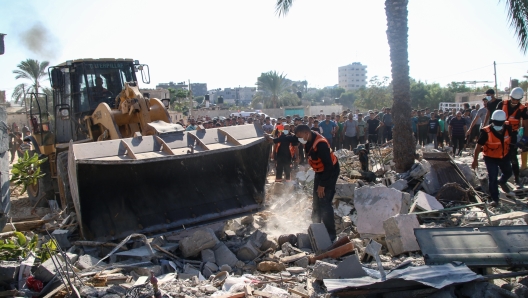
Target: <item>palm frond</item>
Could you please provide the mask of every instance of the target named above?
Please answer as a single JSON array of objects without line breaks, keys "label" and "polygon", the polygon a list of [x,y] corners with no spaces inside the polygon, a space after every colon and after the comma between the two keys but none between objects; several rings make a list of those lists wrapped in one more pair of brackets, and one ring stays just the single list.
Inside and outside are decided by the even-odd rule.
[{"label": "palm frond", "polygon": [[17,69],[11,71],[16,75],[15,78],[18,79],[25,79],[30,80],[34,90],[32,91],[37,92],[40,88],[40,81],[47,79],[46,69],[49,65],[49,61],[44,61],[40,62],[37,60],[31,59],[27,59],[22,61],[17,65]]},{"label": "palm frond", "polygon": [[289,11],[293,3],[293,0],[277,0],[276,5],[276,11],[275,11],[278,16],[285,16]]},{"label": "palm frond", "polygon": [[526,53],[528,49],[528,0],[506,0],[506,5],[508,17],[509,22],[511,27],[515,30],[515,34],[517,37],[519,46],[524,53]]}]

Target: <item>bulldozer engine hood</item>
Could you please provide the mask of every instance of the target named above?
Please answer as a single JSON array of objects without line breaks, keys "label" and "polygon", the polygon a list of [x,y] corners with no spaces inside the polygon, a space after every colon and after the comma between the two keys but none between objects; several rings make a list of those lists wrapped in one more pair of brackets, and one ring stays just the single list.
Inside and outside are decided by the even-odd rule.
[{"label": "bulldozer engine hood", "polygon": [[164,134],[80,144],[70,143],[68,162],[68,173],[74,205],[83,239],[103,241],[122,239],[133,233],[152,235],[164,234],[189,227],[210,223],[259,211],[263,205],[265,194],[265,185],[270,147],[264,140],[262,128],[256,125],[243,125],[194,131],[179,131]]}]

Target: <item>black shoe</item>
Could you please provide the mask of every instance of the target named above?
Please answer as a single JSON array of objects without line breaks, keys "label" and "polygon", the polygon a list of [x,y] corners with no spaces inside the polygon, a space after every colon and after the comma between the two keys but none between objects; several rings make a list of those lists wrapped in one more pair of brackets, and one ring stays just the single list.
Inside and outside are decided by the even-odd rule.
[{"label": "black shoe", "polygon": [[511,189],[509,187],[506,183],[501,183],[503,184],[499,184],[499,185],[504,192],[506,193],[510,193],[511,191]]}]

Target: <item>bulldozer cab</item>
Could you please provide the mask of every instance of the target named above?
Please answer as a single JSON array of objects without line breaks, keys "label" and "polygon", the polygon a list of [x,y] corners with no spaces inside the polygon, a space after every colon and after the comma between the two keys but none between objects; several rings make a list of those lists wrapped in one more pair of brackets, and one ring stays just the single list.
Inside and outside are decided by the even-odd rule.
[{"label": "bulldozer cab", "polygon": [[131,59],[81,59],[66,62],[48,69],[53,93],[53,113],[55,121],[55,139],[57,144],[83,140],[88,138],[88,130],[83,120],[84,116],[91,115],[100,103],[106,103],[111,108],[115,108],[115,98],[122,90],[126,82],[137,82],[136,72],[141,72],[143,83],[150,83],[150,76],[147,65],[143,65]]}]

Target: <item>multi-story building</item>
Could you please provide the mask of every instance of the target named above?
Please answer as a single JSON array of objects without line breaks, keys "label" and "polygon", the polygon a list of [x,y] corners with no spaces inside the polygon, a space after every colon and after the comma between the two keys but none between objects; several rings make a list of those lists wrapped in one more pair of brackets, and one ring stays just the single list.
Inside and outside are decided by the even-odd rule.
[{"label": "multi-story building", "polygon": [[338,67],[338,75],[339,87],[343,88],[347,91],[359,89],[359,88],[367,85],[367,69],[366,71],[367,66],[363,65],[359,62],[355,62],[345,66]]},{"label": "multi-story building", "polygon": [[256,93],[256,87],[237,87],[235,88],[229,88],[209,90],[210,97],[211,103],[216,103],[218,98],[218,97],[222,96],[224,100],[224,103],[229,104],[235,104],[238,99],[240,104],[244,103],[249,104]]},{"label": "multi-story building", "polygon": [[205,96],[203,95],[207,94],[207,84],[205,83],[191,83],[191,87],[192,93],[194,97],[201,96]]},{"label": "multi-story building", "polygon": [[[176,90],[183,89],[188,89],[189,85],[187,83],[183,82],[176,83],[172,82],[168,82],[170,83],[160,83],[156,85],[156,89],[167,89],[171,88]],[[192,93],[194,97],[200,96],[204,96],[207,92],[207,84],[205,83],[192,83],[190,84],[192,92]]]}]

